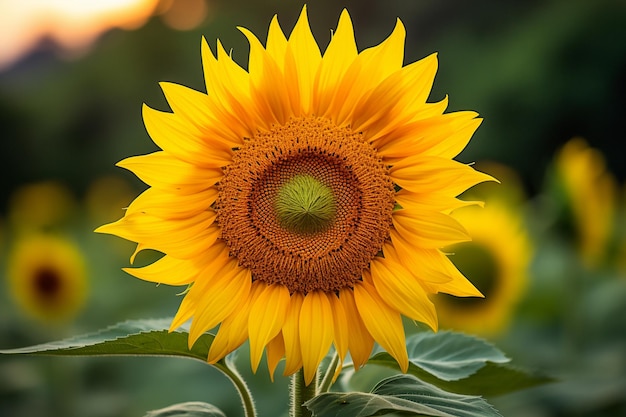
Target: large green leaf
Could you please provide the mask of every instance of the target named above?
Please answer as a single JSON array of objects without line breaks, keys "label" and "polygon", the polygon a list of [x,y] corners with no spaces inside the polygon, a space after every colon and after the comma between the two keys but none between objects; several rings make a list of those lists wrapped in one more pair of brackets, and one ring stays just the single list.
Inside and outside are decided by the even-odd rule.
[{"label": "large green leaf", "polygon": [[[484,395],[498,395],[549,382],[550,378],[533,374],[507,364],[510,360],[495,346],[479,338],[449,331],[437,332],[439,333],[424,332],[413,335],[407,339],[407,349],[409,357],[409,368],[408,373],[443,389],[463,394]],[[398,369],[397,361],[388,353],[380,351],[372,356],[368,363]]]},{"label": "large green leaf", "polygon": [[411,375],[398,375],[383,380],[372,389],[371,393],[339,393],[331,392],[322,394],[304,403],[316,417],[361,417],[378,416],[393,413],[411,416],[462,417],[502,417],[499,413],[481,397],[455,394],[444,391],[432,385],[426,383]]},{"label": "large green leaf", "polygon": [[184,403],[177,404],[164,408],[148,412],[144,417],[227,417],[223,412],[213,405],[201,402],[186,402]]},{"label": "large green leaf", "polygon": [[71,356],[107,356],[111,355],[138,356],[170,356],[183,357],[205,361],[213,338],[211,334],[202,335],[190,350],[188,346],[188,333],[183,331],[177,331],[170,333],[166,330],[169,326],[171,319],[151,319],[149,320],[136,320],[126,321],[110,327],[101,331],[54,342],[16,349],[0,350],[0,354],[19,354],[42,355]]}]

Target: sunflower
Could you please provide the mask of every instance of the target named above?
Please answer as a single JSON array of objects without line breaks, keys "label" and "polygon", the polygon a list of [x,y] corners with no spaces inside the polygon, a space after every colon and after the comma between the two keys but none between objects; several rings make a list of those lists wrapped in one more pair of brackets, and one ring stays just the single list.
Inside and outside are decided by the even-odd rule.
[{"label": "sunflower", "polygon": [[16,301],[27,313],[35,318],[45,321],[58,321],[67,320],[74,316],[83,305],[85,299],[87,285],[84,259],[77,247],[71,242],[61,237],[44,234],[29,234],[18,240],[8,258],[8,278],[11,291]]},{"label": "sunflower", "polygon": [[468,207],[455,211],[453,216],[465,226],[472,238],[472,242],[462,242],[447,248],[455,265],[466,275],[471,276],[479,290],[486,295],[484,299],[462,299],[443,294],[437,295],[434,300],[438,310],[442,326],[488,336],[496,335],[504,330],[511,317],[518,302],[522,299],[528,280],[528,268],[532,253],[530,239],[523,225],[523,220],[520,211],[512,207],[505,200],[492,198],[486,201],[485,207]]},{"label": "sunflower", "polygon": [[427,294],[444,292],[460,296],[481,296],[441,251],[441,247],[469,239],[465,230],[448,212],[468,204],[455,198],[466,188],[492,178],[452,159],[464,148],[481,121],[473,111],[443,114],[448,102],[427,103],[437,66],[436,54],[403,67],[405,31],[400,20],[385,42],[358,53],[349,12],[343,11],[329,45],[322,54],[312,34],[305,8],[287,39],[275,16],[270,24],[266,47],[246,28],[240,28],[250,43],[248,72],[234,62],[218,40],[215,55],[203,39],[202,54],[207,94],[168,82],[160,85],[173,112],[163,112],[144,106],[143,117],[148,132],[161,151],[125,159],[118,164],[130,170],[150,186],[128,208],[122,219],[97,229],[138,243],[137,250],[154,249],[165,255],[149,266],[125,270],[144,281],[190,286],[171,325],[172,330],[192,318],[189,337],[190,347],[206,331],[220,325],[207,357],[212,364],[249,340],[252,369],[256,371],[265,349],[271,373],[284,356],[286,376],[302,368],[308,384],[333,344],[342,361],[349,352],[357,369],[368,360],[375,340],[394,357],[405,372],[408,366],[402,315],[437,329],[436,311]]},{"label": "sunflower", "polygon": [[600,151],[590,147],[584,139],[578,137],[570,140],[561,148],[556,157],[554,163],[558,183],[564,194],[568,211],[572,214],[573,226],[576,236],[577,246],[584,264],[591,266],[596,266],[604,260],[616,223],[618,192],[618,187],[615,179],[607,169],[604,157]]}]

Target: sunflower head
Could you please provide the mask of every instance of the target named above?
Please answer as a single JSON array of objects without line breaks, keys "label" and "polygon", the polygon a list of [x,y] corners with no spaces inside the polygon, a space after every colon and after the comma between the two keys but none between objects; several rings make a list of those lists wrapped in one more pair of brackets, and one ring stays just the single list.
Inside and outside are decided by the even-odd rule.
[{"label": "sunflower head", "polygon": [[87,286],[84,259],[79,250],[69,241],[63,238],[45,234],[26,235],[18,241],[9,256],[8,261],[8,278],[12,296],[25,312],[35,318],[45,321],[61,321],[70,319],[78,312],[83,305],[85,299]]},{"label": "sunflower head", "polygon": [[128,208],[123,219],[97,229],[138,243],[138,250],[151,248],[165,255],[151,266],[125,269],[140,279],[174,285],[191,284],[171,325],[172,330],[191,318],[189,344],[193,344],[202,333],[220,325],[207,359],[214,363],[249,339],[252,365],[255,370],[265,350],[272,374],[279,360],[285,358],[285,375],[304,367],[306,381],[311,381],[318,366],[333,344],[342,361],[349,352],[357,369],[367,361],[375,341],[397,359],[402,369],[408,369],[402,315],[437,328],[437,317],[429,294],[444,292],[460,296],[481,295],[439,249],[470,238],[449,212],[468,204],[456,198],[464,190],[490,177],[452,159],[465,147],[481,120],[471,111],[444,114],[448,102],[427,103],[437,66],[436,54],[403,67],[405,28],[398,20],[390,36],[379,45],[358,52],[348,11],[342,13],[329,45],[322,54],[311,32],[305,8],[290,35],[286,37],[276,17],[271,21],[265,46],[249,30],[241,29],[251,45],[247,72],[236,63],[218,41],[215,54],[203,40],[202,53],[207,94],[167,82],[161,85],[172,111],[167,113],[144,106],[143,117],[148,132],[161,151],[124,160],[119,165],[131,170],[150,186]]}]

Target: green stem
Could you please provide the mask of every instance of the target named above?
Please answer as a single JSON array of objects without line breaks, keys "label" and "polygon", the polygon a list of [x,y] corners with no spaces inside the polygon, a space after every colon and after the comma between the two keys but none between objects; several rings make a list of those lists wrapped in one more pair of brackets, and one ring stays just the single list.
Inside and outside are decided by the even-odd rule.
[{"label": "green stem", "polygon": [[333,378],[339,364],[339,356],[336,351],[335,352],[327,368],[323,378],[320,384],[318,389],[318,393],[328,392],[333,382]]},{"label": "green stem", "polygon": [[250,391],[244,380],[234,367],[232,368],[227,365],[223,359],[214,365],[229,378],[235,387],[241,399],[245,417],[256,417],[256,411],[253,399]]},{"label": "green stem", "polygon": [[302,368],[292,376],[291,379],[290,388],[291,402],[290,417],[312,417],[312,412],[302,404],[314,397],[317,393],[317,381],[318,375],[316,374],[312,382],[308,386],[305,384],[303,368]]}]

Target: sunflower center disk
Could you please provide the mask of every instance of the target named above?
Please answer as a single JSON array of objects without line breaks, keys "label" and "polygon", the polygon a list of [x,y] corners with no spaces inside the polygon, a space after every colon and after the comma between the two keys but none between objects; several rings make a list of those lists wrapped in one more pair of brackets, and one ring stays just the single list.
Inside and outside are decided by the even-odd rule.
[{"label": "sunflower center disk", "polygon": [[279,188],[276,200],[276,210],[279,223],[286,229],[295,233],[312,234],[320,232],[330,226],[335,216],[335,200],[331,188],[325,185],[310,175],[296,175]]},{"label": "sunflower center disk", "polygon": [[218,197],[216,203],[217,221],[221,228],[221,236],[241,265],[251,270],[253,279],[284,285],[292,292],[306,293],[317,290],[332,292],[355,284],[388,237],[394,203],[394,188],[386,167],[372,146],[364,141],[361,134],[353,132],[347,127],[338,127],[328,120],[314,117],[292,118],[286,125],[276,126],[269,132],[259,132],[235,152],[232,163],[224,169],[224,176],[218,185]]}]

